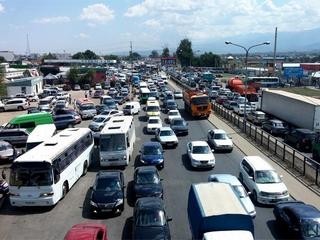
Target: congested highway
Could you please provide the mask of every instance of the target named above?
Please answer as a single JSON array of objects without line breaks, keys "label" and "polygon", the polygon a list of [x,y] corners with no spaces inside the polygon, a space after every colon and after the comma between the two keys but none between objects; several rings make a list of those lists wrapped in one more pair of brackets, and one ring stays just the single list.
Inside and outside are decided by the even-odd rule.
[{"label": "congested highway", "polygon": [[[133,159],[124,171],[126,190],[126,201],[125,208],[120,216],[110,216],[94,217],[90,214],[89,207],[90,188],[93,184],[96,173],[100,170],[98,162],[98,149],[95,147],[93,158],[94,162],[86,176],[82,177],[69,192],[65,198],[52,208],[41,209],[35,208],[14,208],[10,206],[9,201],[5,202],[4,206],[0,211],[0,239],[62,239],[71,226],[80,222],[95,221],[106,224],[108,231],[108,237],[111,239],[130,239],[132,231],[133,200],[132,195],[132,184],[134,167],[139,166],[139,152],[141,144],[147,141],[154,140],[154,135],[146,134],[146,129],[145,112],[142,110],[139,115],[134,116],[137,140],[134,148]],[[206,140],[207,131],[215,127],[207,120],[196,120],[191,118],[183,111],[183,100],[177,100],[181,115],[185,118],[189,125],[189,135],[181,137],[179,137],[179,146],[175,149],[165,149],[165,167],[160,171],[160,175],[163,180],[164,192],[164,201],[166,205],[167,215],[174,219],[170,223],[170,230],[172,239],[191,239],[187,214],[187,201],[189,188],[192,183],[206,182],[210,173],[229,173],[238,176],[239,172],[239,164],[243,154],[235,147],[232,153],[215,153],[216,165],[214,169],[210,170],[195,170],[191,168],[186,149],[187,142],[194,140]],[[256,239],[280,239],[279,232],[275,230],[274,218],[272,213],[273,207],[256,207],[257,215],[254,221]],[[82,122],[78,127],[87,127],[91,120],[87,120]],[[161,113],[161,117],[164,123],[165,114]]]}]

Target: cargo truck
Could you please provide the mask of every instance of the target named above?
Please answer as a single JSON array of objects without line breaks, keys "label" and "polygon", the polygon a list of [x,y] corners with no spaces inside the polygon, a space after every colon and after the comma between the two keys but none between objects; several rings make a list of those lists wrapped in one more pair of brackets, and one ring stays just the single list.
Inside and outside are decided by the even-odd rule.
[{"label": "cargo truck", "polygon": [[252,218],[245,210],[229,184],[225,183],[210,182],[208,183],[204,183],[192,184],[189,192],[188,201],[188,208],[187,206],[189,224],[192,235],[192,239],[231,239],[229,235],[233,235],[235,239],[242,239],[239,233],[243,232],[245,236],[254,236],[254,227]]},{"label": "cargo truck", "polygon": [[312,130],[316,132],[320,132],[320,99],[300,95],[280,90],[262,90],[261,110],[278,118],[300,128],[304,128]]},{"label": "cargo truck", "polygon": [[193,117],[204,117],[208,118],[211,112],[211,103],[208,95],[203,93],[203,92],[196,90],[188,89],[184,91],[183,97],[184,101],[185,111],[190,113]]}]

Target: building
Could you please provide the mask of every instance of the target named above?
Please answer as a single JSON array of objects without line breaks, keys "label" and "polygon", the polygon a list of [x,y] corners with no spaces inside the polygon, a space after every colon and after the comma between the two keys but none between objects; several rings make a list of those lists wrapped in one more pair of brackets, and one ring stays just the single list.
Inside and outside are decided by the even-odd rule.
[{"label": "building", "polygon": [[43,86],[43,78],[40,76],[36,77],[31,77],[16,79],[8,80],[6,81],[7,91],[7,95],[10,96],[14,96],[19,93],[32,94],[38,94],[42,92]]},{"label": "building", "polygon": [[6,61],[7,62],[14,62],[16,59],[15,54],[11,51],[0,51],[0,57],[3,57]]}]

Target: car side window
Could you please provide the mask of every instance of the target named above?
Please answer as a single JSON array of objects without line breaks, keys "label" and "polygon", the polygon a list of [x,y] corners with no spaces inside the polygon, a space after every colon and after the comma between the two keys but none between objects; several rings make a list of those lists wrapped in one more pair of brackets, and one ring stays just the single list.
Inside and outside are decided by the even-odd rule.
[{"label": "car side window", "polygon": [[244,160],[243,159],[242,164],[243,168],[247,173],[249,176],[253,177],[253,170],[251,166]]}]

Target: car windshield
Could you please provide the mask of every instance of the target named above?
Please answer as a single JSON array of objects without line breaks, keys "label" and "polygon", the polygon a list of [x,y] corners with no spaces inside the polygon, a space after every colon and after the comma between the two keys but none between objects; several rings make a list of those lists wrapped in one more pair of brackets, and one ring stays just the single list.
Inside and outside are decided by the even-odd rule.
[{"label": "car windshield", "polygon": [[209,103],[209,97],[207,96],[198,96],[196,97],[191,99],[191,103],[197,105],[205,105]]},{"label": "car windshield", "polygon": [[143,154],[146,155],[157,155],[162,153],[160,148],[156,146],[144,146],[143,150]]},{"label": "car windshield", "polygon": [[105,178],[98,178],[95,189],[98,191],[112,191],[121,190],[121,185],[119,179],[115,177],[107,177]]},{"label": "car windshield", "polygon": [[155,172],[150,171],[146,171],[144,172],[139,172],[139,174],[137,174],[137,181],[136,179],[137,184],[157,184],[161,181],[160,180],[158,176]]},{"label": "car windshield", "polygon": [[13,149],[12,148],[9,144],[9,143],[2,142],[1,144],[0,142],[0,151],[4,151],[9,149]]},{"label": "car windshield", "polygon": [[100,138],[100,147],[101,151],[121,151],[126,149],[126,145],[125,136],[124,134],[110,134],[106,135],[102,135]]},{"label": "car windshield", "polygon": [[170,130],[164,130],[160,131],[160,134],[158,135],[163,136],[169,136],[173,135],[173,132]]},{"label": "car windshield", "polygon": [[307,238],[313,238],[320,237],[320,219],[318,218],[314,219],[303,219],[301,222],[301,231],[303,236]]},{"label": "car windshield", "polygon": [[167,105],[170,106],[175,106],[177,104],[175,102],[171,101],[167,101]]},{"label": "car windshield", "polygon": [[218,133],[214,134],[214,139],[221,140],[226,140],[227,138],[226,134],[224,133]]},{"label": "car windshield", "polygon": [[266,184],[271,183],[280,183],[281,181],[281,179],[277,173],[273,170],[263,170],[265,171],[260,170],[255,172],[255,179],[256,183]]},{"label": "car windshield", "polygon": [[193,146],[192,153],[197,154],[208,154],[210,151],[208,146]]},{"label": "car windshield", "polygon": [[48,186],[53,184],[53,179],[52,168],[47,165],[49,164],[35,163],[32,165],[28,163],[29,164],[16,164],[12,165],[11,175],[10,176],[10,185],[15,186],[21,187],[22,186]]},{"label": "car windshield", "polygon": [[80,108],[82,110],[88,110],[95,109],[94,105],[92,104],[83,104],[85,105],[81,105]]},{"label": "car windshield", "polygon": [[144,209],[139,211],[136,221],[136,226],[143,227],[144,227],[151,226],[149,227],[155,226],[153,227],[160,226],[164,226],[166,223],[165,216],[164,212],[160,210]]},{"label": "car windshield", "polygon": [[157,106],[148,106],[146,111],[149,112],[153,112],[160,111],[160,108]]},{"label": "car windshield", "polygon": [[275,127],[283,128],[284,126],[282,122],[275,122],[274,124],[274,128]]},{"label": "car windshield", "polygon": [[151,124],[156,124],[160,123],[160,120],[158,119],[149,119],[148,123]]},{"label": "car windshield", "polygon": [[106,119],[103,117],[96,117],[92,120],[95,122],[100,123],[104,121]]},{"label": "car windshield", "polygon": [[123,109],[131,109],[132,105],[125,105]]},{"label": "car windshield", "polygon": [[178,119],[173,121],[173,125],[184,126],[186,126],[186,122],[185,121],[181,119]]},{"label": "car windshield", "polygon": [[236,186],[232,186],[237,195],[241,198],[247,197],[248,195],[246,191],[242,185],[234,185]]},{"label": "car windshield", "polygon": [[173,111],[174,112],[169,112],[168,115],[171,116],[175,116],[179,115],[179,112]]}]

